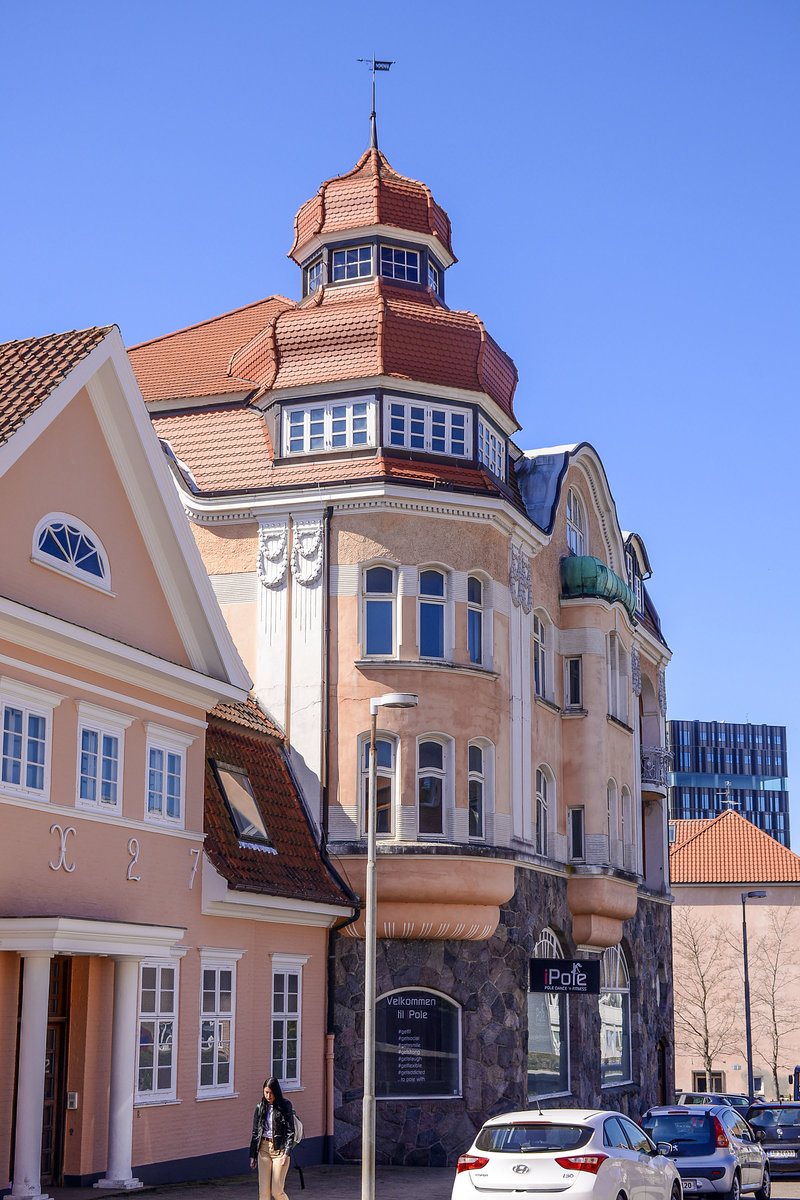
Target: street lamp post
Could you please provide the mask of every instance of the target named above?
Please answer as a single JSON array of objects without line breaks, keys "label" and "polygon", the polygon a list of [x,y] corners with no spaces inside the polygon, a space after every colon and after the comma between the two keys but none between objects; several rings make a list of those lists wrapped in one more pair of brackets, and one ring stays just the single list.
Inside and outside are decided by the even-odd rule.
[{"label": "street lamp post", "polygon": [[370,728],[367,821],[367,855],[365,901],[364,1033],[364,1081],[362,1115],[362,1200],[374,1200],[375,1188],[375,997],[376,983],[377,926],[376,830],[377,818],[377,758],[376,737],[377,713],[379,708],[409,708],[418,705],[418,695],[405,693],[391,693],[370,700]]},{"label": "street lamp post", "polygon": [[741,894],[742,910],[742,926],[744,977],[744,994],[747,1060],[748,1084],[748,1100],[752,1105],[754,1097],[753,1065],[750,1008],[746,914],[746,902],[748,898],[765,898],[767,893],[763,890],[753,890]]}]

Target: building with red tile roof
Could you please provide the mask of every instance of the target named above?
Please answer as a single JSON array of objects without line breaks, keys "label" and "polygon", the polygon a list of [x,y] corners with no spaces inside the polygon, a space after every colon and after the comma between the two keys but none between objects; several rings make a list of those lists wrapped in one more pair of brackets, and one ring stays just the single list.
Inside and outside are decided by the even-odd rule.
[{"label": "building with red tile roof", "polygon": [[[633,1115],[672,1089],[671,1007],[655,998],[669,959],[664,672],[671,656],[645,585],[651,569],[641,537],[621,532],[612,493],[598,454],[587,442],[523,452],[516,443],[516,366],[474,313],[449,309],[446,276],[455,263],[449,219],[424,184],[400,175],[373,144],[348,173],[326,181],[296,215],[291,256],[301,272],[298,300],[275,298],[130,349],[130,358],[223,612],[255,682],[254,696],[280,732],[317,834],[343,878],[363,895],[367,833],[370,703],[388,693],[411,693],[419,703],[403,711],[381,706],[376,716],[378,884],[379,1158],[391,1162],[451,1163],[489,1109],[563,1095],[582,1105],[609,1101]],[[336,1105],[329,1131],[342,1158],[359,1158],[364,922],[358,917],[332,938],[331,1007]],[[602,996],[551,1001],[528,988],[531,958],[601,959]],[[402,1072],[396,1012],[410,1004],[433,1011],[448,1052],[420,1042],[420,1077]],[[269,872],[271,864],[254,849],[250,869]]]},{"label": "building with red tile roof", "polygon": [[[710,819],[681,819],[670,822],[670,874],[675,903],[673,915],[673,976],[675,980],[676,1084],[681,1089],[746,1093],[748,1082],[744,1017],[742,920],[747,922],[755,1094],[769,1100],[792,1095],[787,1081],[800,1057],[800,1036],[794,1016],[800,955],[800,857],[731,808]],[[706,1059],[697,1030],[706,1023],[712,1032],[705,1040],[711,1062]],[[752,892],[765,892],[764,896],[746,896]]]},{"label": "building with red tile roof", "polygon": [[[250,695],[251,681],[216,599],[173,483],[172,466],[153,430],[116,325],[26,339],[0,346],[0,544],[3,566],[0,597],[0,1011],[6,1016],[0,1052],[0,1171],[16,1196],[44,1198],[47,1187],[91,1185],[115,1191],[248,1169],[248,1132],[265,1076],[279,1069],[287,1094],[308,1088],[300,1103],[307,1137],[301,1150],[319,1161],[329,1120],[324,1077],[329,929],[356,916],[356,898],[324,852],[291,769],[285,735]],[[213,370],[191,376],[197,388],[219,388]],[[186,362],[177,373],[186,388]]]}]

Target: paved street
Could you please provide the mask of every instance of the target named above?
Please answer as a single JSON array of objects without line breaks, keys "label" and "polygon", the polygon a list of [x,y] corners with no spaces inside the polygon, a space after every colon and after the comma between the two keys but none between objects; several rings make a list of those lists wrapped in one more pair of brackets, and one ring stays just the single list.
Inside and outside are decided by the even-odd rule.
[{"label": "paved street", "polygon": [[[257,1200],[257,1182],[254,1174],[162,1187],[147,1188],[138,1193],[101,1192],[91,1189],[48,1189],[48,1194],[55,1200],[97,1200],[108,1195],[144,1195],[165,1200]],[[454,1173],[454,1168],[384,1168],[376,1170],[376,1200],[448,1200]],[[360,1200],[360,1168],[356,1166],[332,1166],[322,1165],[304,1169],[305,1189],[301,1190],[299,1174],[293,1170],[287,1183],[287,1192],[291,1200]],[[786,1180],[780,1178],[773,1180],[772,1200],[800,1200],[800,1180]]]}]

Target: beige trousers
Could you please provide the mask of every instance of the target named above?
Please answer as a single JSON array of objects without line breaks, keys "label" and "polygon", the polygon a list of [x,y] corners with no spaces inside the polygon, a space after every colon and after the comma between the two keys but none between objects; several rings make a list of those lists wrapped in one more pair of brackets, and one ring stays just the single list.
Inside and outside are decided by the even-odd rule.
[{"label": "beige trousers", "polygon": [[289,1156],[280,1151],[275,1151],[271,1140],[263,1138],[259,1145],[257,1162],[258,1168],[259,1200],[288,1200],[284,1187],[285,1182],[290,1163]]}]

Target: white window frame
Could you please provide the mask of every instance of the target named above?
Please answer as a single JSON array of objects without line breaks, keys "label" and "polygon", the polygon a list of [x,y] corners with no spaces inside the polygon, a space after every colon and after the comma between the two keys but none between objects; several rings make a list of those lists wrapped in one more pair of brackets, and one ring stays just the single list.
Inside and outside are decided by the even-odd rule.
[{"label": "white window frame", "polygon": [[[362,243],[352,246],[339,247],[330,251],[330,283],[348,283],[362,279],[370,278],[374,272],[374,261],[375,257],[374,246],[370,243]],[[347,254],[356,254],[355,265],[358,269],[353,273],[348,273]],[[345,274],[338,278],[336,273],[339,268],[337,261],[338,256],[342,258],[341,264],[345,270]],[[369,252],[368,257],[362,254],[365,249]],[[364,271],[362,267],[369,267]]]},{"label": "white window frame", "polygon": [[[583,690],[582,655],[572,655],[564,657],[564,709],[583,710]],[[572,686],[573,681],[571,671],[572,664],[577,664],[575,675],[577,686],[577,698]]]},{"label": "white window frame", "polygon": [[432,289],[437,296],[441,297],[442,291],[443,269],[428,255],[427,262],[427,286]]},{"label": "white window frame", "polygon": [[[451,573],[444,567],[439,564],[427,564],[419,567],[417,579],[417,643],[419,647],[420,658],[426,661],[449,661],[452,657],[452,586]],[[424,614],[433,609],[441,611],[441,654],[435,654],[422,650],[422,637]],[[428,572],[438,574],[442,579],[442,596],[422,591],[422,576]]]},{"label": "white window frame", "polygon": [[[586,842],[585,811],[584,806],[573,806],[567,809],[568,855],[571,861],[585,862],[586,857]],[[577,839],[575,835],[576,823],[580,830],[580,845],[576,845]]]},{"label": "white window frame", "polygon": [[607,637],[608,706],[609,715],[626,724],[629,722],[629,701],[630,679],[628,671],[628,656],[619,634],[612,631]]},{"label": "white window frame", "polygon": [[[271,954],[272,963],[270,997],[270,1013],[271,1019],[270,1032],[270,1074],[280,1078],[283,1090],[302,1087],[302,1054],[303,970],[310,956],[278,954]],[[279,975],[296,977],[297,1008],[294,1012],[287,1003],[281,1008],[276,1007],[276,979]],[[296,1066],[294,1073],[289,1073],[287,1049],[291,1039],[289,1029],[292,1021],[296,1022],[295,1034],[296,1048],[295,1062]],[[285,986],[281,992],[285,1000],[290,994],[290,987]],[[275,1047],[279,1042],[282,1052],[280,1057],[275,1055]]]},{"label": "white window frame", "polygon": [[[111,593],[111,576],[108,555],[99,537],[85,522],[69,514],[57,512],[51,512],[39,520],[33,533],[31,556],[33,562],[107,594]],[[101,569],[100,575],[81,567],[73,553],[67,558],[53,555],[41,549],[39,543],[48,528],[57,525],[67,526],[87,542],[96,556]]]},{"label": "white window frame", "polygon": [[[416,450],[423,452],[460,458],[466,460],[472,457],[472,410],[402,396],[386,395],[383,404],[383,442],[386,447]],[[434,438],[441,436],[434,427],[434,414],[442,414],[444,418],[444,446],[434,445]],[[453,417],[463,418],[463,430],[459,429],[457,437],[453,437]]]},{"label": "white window frame", "polygon": [[[317,254],[306,266],[304,270],[305,288],[305,295],[313,294],[323,282],[323,261],[322,254]],[[317,281],[312,288],[311,284],[312,274],[317,274],[317,268],[319,269]]]},{"label": "white window frame", "polygon": [[[390,779],[389,830],[376,830],[376,838],[390,838],[394,836],[397,825],[398,765],[399,739],[395,734],[381,730],[376,730],[376,746],[381,742],[390,744],[391,762],[389,767],[377,764],[377,776]],[[366,837],[368,833],[369,748],[370,744],[370,732],[363,732],[358,739],[359,812],[361,836]]]},{"label": "white window frame", "polygon": [[[468,573],[466,581],[467,611],[467,644],[469,661],[474,665],[491,669],[492,657],[492,633],[491,581],[481,572],[473,571]],[[479,658],[474,659],[470,652],[470,634],[471,614],[476,614],[480,624],[479,649]],[[470,599],[470,583],[473,579],[481,588],[480,602]]]},{"label": "white window frame", "polygon": [[504,482],[506,478],[506,446],[505,439],[492,428],[489,424],[479,417],[478,422],[478,460],[483,465],[493,474]]},{"label": "white window frame", "polygon": [[[362,657],[379,660],[396,657],[398,638],[398,589],[399,569],[397,564],[381,561],[362,564],[360,582],[360,611],[361,633],[360,641]],[[391,604],[391,645],[388,651],[371,651],[368,646],[368,615],[370,603]],[[371,592],[367,590],[367,574],[374,568],[384,568],[392,573],[392,592]]]},{"label": "white window frame", "polygon": [[[486,842],[490,834],[487,827],[489,815],[494,810],[494,744],[486,738],[473,738],[468,743],[467,773],[468,777],[468,804],[467,825],[470,842]],[[480,832],[473,833],[470,827],[471,821],[473,784],[480,788]],[[481,752],[481,765],[480,770],[470,768],[470,752],[474,747]]]},{"label": "white window frame", "polygon": [[536,768],[535,775],[534,851],[539,855],[548,856],[552,821],[554,813],[555,788],[553,772],[546,766],[542,763]]},{"label": "white window frame", "polygon": [[[52,733],[54,709],[61,703],[63,696],[8,677],[1,677],[0,682],[0,793],[28,799],[50,801]],[[6,714],[9,709],[22,715],[21,746],[21,757],[8,755],[9,761],[20,761],[20,781],[16,782],[2,778],[6,771]],[[39,739],[31,739],[29,725],[30,717],[43,720],[44,728],[42,763],[28,753]],[[42,775],[42,787],[27,783],[28,770],[40,768]]]},{"label": "white window frame", "polygon": [[[566,1065],[566,1085],[563,1091],[556,1092],[528,1093],[529,1101],[557,1095],[569,1095],[571,1090],[571,1073],[569,996],[565,992],[564,993],[540,994],[550,1012],[558,1006],[559,1016],[559,1032],[562,1039],[559,1044],[559,1056],[564,1058]],[[549,928],[544,927],[533,949],[532,959],[560,959],[564,957],[563,949],[555,933]],[[528,992],[528,1053],[530,1053],[530,1027],[534,993]]]},{"label": "white window frame", "polygon": [[[77,760],[75,803],[77,807],[98,811],[119,813],[122,808],[124,765],[124,732],[133,723],[133,718],[80,700],[77,705],[78,713]],[[83,733],[94,733],[98,741],[96,771],[93,777],[97,793],[94,800],[81,795],[83,777]],[[101,797],[103,778],[102,763],[105,757],[103,753],[103,741],[106,737],[114,739],[117,747],[116,764],[115,798],[112,802]]]},{"label": "white window frame", "polygon": [[[630,1007],[630,973],[621,945],[617,944],[606,949],[603,953],[600,965],[600,991],[599,1004],[601,1024],[601,1088],[614,1087],[632,1082],[631,1012]],[[603,1047],[603,1038],[607,1043],[619,1028],[618,1023],[604,1018],[603,1007],[603,995],[612,995],[620,997],[619,1007],[621,1016],[621,1046],[624,1066],[628,1066],[626,1077],[608,1082],[603,1082],[603,1056],[609,1046]]]},{"label": "white window frame", "polygon": [[[440,840],[447,839],[449,831],[450,817],[453,807],[453,739],[447,735],[434,732],[430,732],[418,736],[416,740],[415,775],[415,802],[418,840]],[[422,779],[428,777],[439,779],[441,783],[441,831],[421,831],[420,826],[420,786]],[[428,743],[438,744],[442,750],[442,767],[420,766],[420,750],[423,744]]]},{"label": "white window frame", "polygon": [[[245,951],[205,947],[200,947],[200,980],[197,1075],[197,1100],[235,1095],[234,1069],[235,1065],[235,1044],[237,964]],[[204,1042],[204,1025],[213,1022],[214,1026],[212,1037],[214,1052],[213,1070],[214,1082],[205,1085],[202,1081],[203,1058]],[[222,1035],[226,1021],[228,1025],[227,1051],[228,1055],[229,1077],[227,1083],[218,1083],[219,1050],[225,1043]],[[221,1001],[221,973],[228,971],[231,975],[230,1009],[226,1011]],[[206,987],[205,972],[214,973],[214,1008],[206,1008],[206,997],[209,991]]]},{"label": "white window frame", "polygon": [[[176,1099],[178,1052],[179,976],[179,959],[146,958],[140,963],[137,1004],[136,1060],[135,1079],[135,1103],[140,1105],[166,1102]],[[171,1023],[172,1029],[170,1064],[170,1085],[165,1088],[157,1088],[159,1066],[157,1060],[160,1041],[160,1028],[162,1023]],[[152,1068],[142,1067],[140,1059],[142,1046],[141,1029],[144,1022],[153,1023],[158,1034],[152,1039],[153,1053]],[[153,1010],[145,1012],[143,1008],[143,994],[144,970],[152,968],[156,970],[155,1005]],[[162,994],[161,973],[165,968],[174,971],[173,1005],[171,1010],[162,1009],[160,999]],[[140,1072],[144,1069],[153,1069],[153,1088],[140,1089]]]},{"label": "white window frame", "polygon": [[[181,733],[177,730],[146,722],[145,726],[146,734],[144,795],[144,821],[166,827],[183,828],[185,824],[187,749],[196,740],[194,736]],[[162,791],[162,804],[160,810],[149,808],[151,760],[151,753],[159,750],[164,756],[164,779]],[[178,756],[180,764],[179,811],[178,815],[169,815],[165,810],[168,797],[166,783],[168,756]]]},{"label": "white window frame", "polygon": [[[282,411],[282,451],[284,457],[295,457],[303,455],[376,447],[377,405],[374,395],[361,396],[345,396],[285,407]],[[293,437],[300,426],[293,426],[292,418],[297,416],[302,417],[302,448],[292,448]],[[321,432],[312,432],[312,413],[314,422],[321,423]],[[322,445],[311,446],[311,437],[322,438]],[[363,422],[363,429],[354,429],[355,421]],[[354,409],[363,406],[365,413],[355,413]],[[344,421],[344,428],[337,428],[337,422]],[[335,444],[335,439],[343,436],[345,440]],[[364,440],[356,440],[357,436],[362,435]]]},{"label": "white window frame", "polygon": [[[418,284],[420,280],[420,251],[387,243],[382,243],[379,247],[378,258],[380,275],[385,278]],[[384,252],[390,257],[389,270],[384,270]],[[410,265],[415,272],[417,278],[409,278],[407,274]],[[404,256],[402,263],[398,261],[398,256]]]},{"label": "white window frame", "polygon": [[586,517],[586,510],[581,497],[577,490],[570,487],[567,493],[566,508],[567,542],[570,553],[579,556],[588,555],[588,535]]},{"label": "white window frame", "polygon": [[536,610],[533,614],[532,628],[533,646],[533,680],[535,696],[553,702],[554,696],[554,627],[548,615],[542,610]]}]

